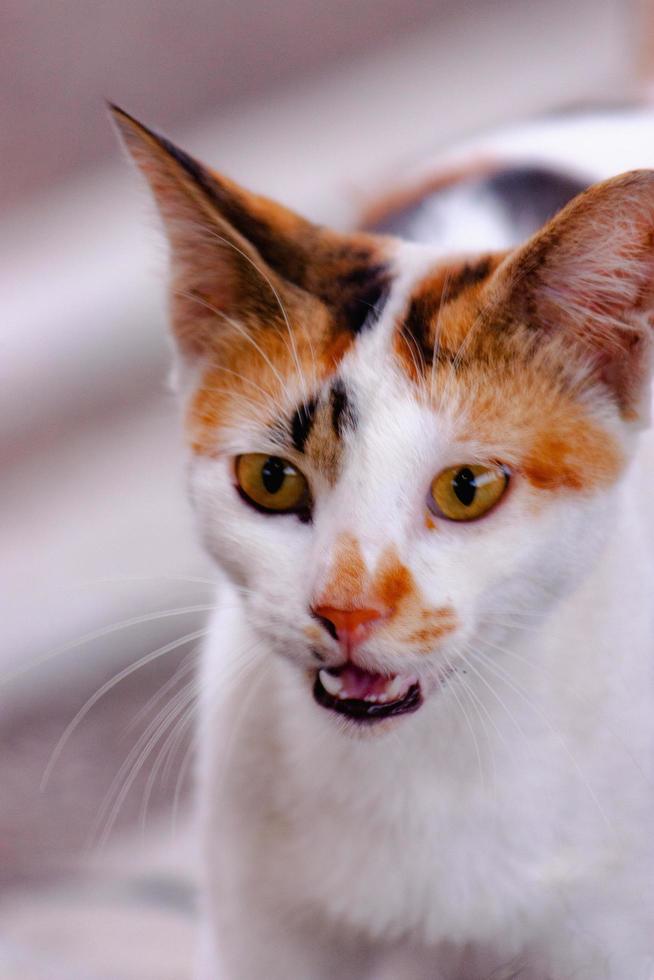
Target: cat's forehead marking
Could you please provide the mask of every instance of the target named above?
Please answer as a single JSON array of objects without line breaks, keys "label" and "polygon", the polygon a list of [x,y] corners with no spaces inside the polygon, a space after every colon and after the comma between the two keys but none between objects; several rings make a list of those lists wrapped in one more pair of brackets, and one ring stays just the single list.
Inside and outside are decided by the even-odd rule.
[{"label": "cat's forehead marking", "polygon": [[290,436],[293,448],[298,452],[304,453],[319,413],[325,413],[329,416],[333,436],[340,441],[346,430],[355,429],[357,422],[357,414],[352,394],[341,376],[335,375],[325,386],[321,393],[300,403],[292,414],[289,425]]},{"label": "cat's forehead marking", "polygon": [[313,397],[301,403],[296,409],[292,415],[289,428],[291,440],[294,449],[298,452],[303,453],[305,449],[306,442],[312,429],[318,404],[317,398]]},{"label": "cat's forehead marking", "polygon": [[354,430],[357,424],[358,416],[353,396],[341,377],[336,377],[330,388],[330,400],[332,428],[336,438],[341,439],[346,430]]},{"label": "cat's forehead marking", "polygon": [[353,394],[343,378],[337,374],[326,380],[319,392],[314,396],[300,403],[293,412],[288,423],[278,421],[273,423],[273,427],[286,433],[284,441],[289,443],[295,451],[306,456],[330,483],[335,483],[340,471],[343,452],[343,445],[346,434],[355,430],[359,418]]}]

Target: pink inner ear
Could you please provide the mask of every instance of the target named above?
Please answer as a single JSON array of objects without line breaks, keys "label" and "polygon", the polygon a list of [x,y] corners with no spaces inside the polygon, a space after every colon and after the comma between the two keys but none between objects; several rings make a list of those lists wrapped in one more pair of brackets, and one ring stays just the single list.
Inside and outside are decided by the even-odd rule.
[{"label": "pink inner ear", "polygon": [[533,328],[541,327],[544,337],[559,338],[574,356],[575,346],[595,375],[614,393],[625,418],[643,414],[645,384],[650,368],[648,347],[651,338],[654,291],[654,171],[634,171],[591,188],[574,200],[539,233],[507,260],[501,274],[511,297],[499,302],[514,303],[517,317],[525,319]]},{"label": "pink inner ear", "polygon": [[536,298],[556,308],[557,320],[587,333],[596,334],[600,344],[621,349],[623,345],[619,336],[609,337],[612,332],[636,326],[635,316],[650,305],[654,280],[654,172],[644,171],[624,175],[590,189],[572,202],[526,248],[527,254],[540,256],[541,262],[537,266]]}]

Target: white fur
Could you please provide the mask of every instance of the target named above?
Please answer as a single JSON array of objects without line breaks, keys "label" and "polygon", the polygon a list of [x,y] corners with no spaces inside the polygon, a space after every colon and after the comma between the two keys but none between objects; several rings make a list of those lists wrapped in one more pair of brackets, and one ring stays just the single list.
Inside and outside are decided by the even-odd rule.
[{"label": "white fur", "polygon": [[[202,980],[428,980],[477,980],[515,976],[545,980],[650,980],[654,977],[654,782],[653,638],[654,526],[649,510],[654,476],[652,436],[645,432],[625,476],[610,492],[552,495],[534,509],[534,490],[517,478],[505,504],[480,523],[442,526],[435,535],[424,527],[425,493],[434,475],[448,465],[484,458],[497,449],[471,440],[465,393],[453,386],[437,412],[421,404],[389,354],[389,338],[403,297],[438,251],[406,246],[397,257],[402,274],[379,325],[360,340],[341,367],[356,394],[361,416],[336,487],[318,484],[314,524],[302,524],[291,515],[270,519],[246,507],[233,491],[230,469],[232,453],[263,450],[251,425],[224,434],[218,458],[196,457],[191,465],[190,486],[204,540],[225,575],[201,677],[203,708],[200,772],[207,860]],[[312,700],[309,605],[328,576],[337,535],[344,530],[358,537],[370,568],[389,544],[394,545],[431,603],[453,605],[459,622],[456,632],[427,658],[401,651],[381,635],[363,647],[372,667],[417,672],[428,690],[440,664],[467,665],[467,672],[431,693],[417,712],[360,737]],[[326,633],[320,649],[328,662],[338,654]]]}]

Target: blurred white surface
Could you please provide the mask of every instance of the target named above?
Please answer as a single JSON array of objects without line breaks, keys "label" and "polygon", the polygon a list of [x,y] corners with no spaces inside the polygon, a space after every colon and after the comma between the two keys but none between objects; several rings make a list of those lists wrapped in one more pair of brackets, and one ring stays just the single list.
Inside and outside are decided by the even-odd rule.
[{"label": "blurred white surface", "polygon": [[196,875],[193,827],[187,816],[177,831],[172,832],[167,820],[148,829],[147,840],[138,835],[117,841],[109,850],[87,861],[86,867],[63,883],[49,885],[36,893],[24,892],[12,895],[10,901],[0,899],[0,977],[4,980],[186,980],[191,978],[195,944]]}]

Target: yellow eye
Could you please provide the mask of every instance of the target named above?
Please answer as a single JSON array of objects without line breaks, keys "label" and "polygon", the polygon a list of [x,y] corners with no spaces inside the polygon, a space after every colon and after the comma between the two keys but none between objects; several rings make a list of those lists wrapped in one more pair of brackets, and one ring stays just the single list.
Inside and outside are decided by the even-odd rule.
[{"label": "yellow eye", "polygon": [[432,482],[429,506],[438,515],[452,521],[472,521],[484,515],[499,502],[508,485],[509,477],[508,470],[500,464],[486,466],[471,464],[451,467],[441,472]]},{"label": "yellow eye", "polygon": [[265,454],[253,453],[239,456],[236,461],[236,476],[241,494],[258,509],[275,513],[307,512],[310,504],[309,488],[305,477],[289,461]]}]

